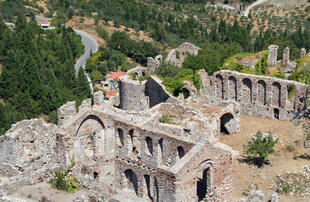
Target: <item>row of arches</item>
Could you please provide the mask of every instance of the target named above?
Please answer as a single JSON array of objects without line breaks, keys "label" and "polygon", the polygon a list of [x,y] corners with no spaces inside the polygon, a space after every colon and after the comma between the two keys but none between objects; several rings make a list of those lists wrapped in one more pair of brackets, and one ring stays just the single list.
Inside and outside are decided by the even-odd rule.
[{"label": "row of arches", "polygon": [[[256,98],[256,103],[262,105],[267,105],[267,83],[263,80],[259,80],[256,84],[256,92],[253,91],[253,82],[248,78],[242,79],[239,85],[237,80],[233,75],[228,78],[228,100],[232,100],[252,104],[254,101],[254,95]],[[274,81],[271,85],[272,96],[271,105],[280,107],[282,105],[281,100],[281,96],[282,91],[280,83]],[[223,75],[217,74],[215,78],[216,85],[215,86],[215,93],[217,98],[224,99],[225,97],[224,80]]]},{"label": "row of arches", "polygon": [[[169,142],[165,142],[167,141],[163,139],[165,138],[160,138],[156,144],[151,136],[147,136],[143,139],[142,140],[143,136],[137,137],[139,136],[135,133],[134,129],[129,130],[127,134],[124,133],[123,129],[119,128],[117,128],[117,143],[118,147],[127,153],[127,155],[133,155],[137,158],[138,154],[143,155],[143,154],[148,156],[151,157],[157,158],[159,164],[165,164],[168,160],[167,156],[168,157],[172,152],[168,152],[166,148],[171,146],[168,146]],[[183,157],[186,153],[184,149],[181,145],[180,145],[176,147],[177,158],[179,159],[183,158]],[[140,153],[141,147],[144,151]],[[169,154],[167,155],[164,154]]]}]

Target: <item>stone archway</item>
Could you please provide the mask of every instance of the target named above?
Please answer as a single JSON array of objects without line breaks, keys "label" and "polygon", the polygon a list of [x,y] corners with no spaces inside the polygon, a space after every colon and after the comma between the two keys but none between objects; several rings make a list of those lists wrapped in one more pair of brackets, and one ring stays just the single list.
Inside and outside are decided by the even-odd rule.
[{"label": "stone archway", "polygon": [[216,87],[215,91],[216,93],[216,97],[219,98],[224,99],[224,80],[222,75],[218,74],[216,76]]},{"label": "stone archway", "polygon": [[244,78],[242,81],[242,98],[243,102],[248,103],[252,103],[252,81],[248,78]]},{"label": "stone archway", "polygon": [[266,85],[265,81],[261,80],[259,80],[257,84],[257,93],[258,95],[257,100],[258,104],[262,105],[266,105],[267,104],[266,91]]},{"label": "stone archway", "polygon": [[196,188],[196,192],[198,200],[199,201],[201,201],[207,198],[208,198],[208,196],[213,194],[213,169],[212,164],[210,160],[208,160],[201,162],[199,168],[197,175]]},{"label": "stone archway", "polygon": [[223,115],[220,118],[220,131],[221,133],[230,134],[234,132],[234,128],[233,130],[234,124],[235,126],[233,119],[234,121],[234,117],[231,113],[227,113]]},{"label": "stone archway", "polygon": [[230,76],[228,80],[228,99],[231,100],[237,101],[237,79],[235,77],[231,76]]},{"label": "stone archway", "polygon": [[93,115],[89,115],[82,121],[77,130],[76,134],[76,138],[77,138],[74,145],[74,154],[76,158],[77,159],[82,162],[86,162],[96,160],[97,153],[98,154],[103,154],[104,152],[105,132],[105,128],[103,123],[98,117]]}]

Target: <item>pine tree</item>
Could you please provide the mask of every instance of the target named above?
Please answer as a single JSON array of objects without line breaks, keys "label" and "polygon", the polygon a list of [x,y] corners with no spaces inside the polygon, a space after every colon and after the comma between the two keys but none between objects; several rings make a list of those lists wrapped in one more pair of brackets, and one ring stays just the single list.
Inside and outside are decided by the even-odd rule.
[{"label": "pine tree", "polygon": [[89,97],[90,97],[91,93],[89,84],[86,76],[84,72],[84,70],[81,66],[78,73],[78,85],[77,92],[80,96],[84,98]]}]

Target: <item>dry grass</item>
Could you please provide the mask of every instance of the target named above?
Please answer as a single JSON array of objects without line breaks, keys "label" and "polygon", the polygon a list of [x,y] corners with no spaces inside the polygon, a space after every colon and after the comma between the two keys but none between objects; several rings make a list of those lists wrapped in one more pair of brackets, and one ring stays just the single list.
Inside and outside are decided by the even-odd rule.
[{"label": "dry grass", "polygon": [[[105,40],[100,37],[96,31],[96,27],[99,26],[103,25],[103,22],[101,21],[98,22],[98,25],[96,25],[94,19],[89,17],[85,17],[73,16],[73,18],[67,23],[67,27],[68,26],[84,31],[95,39],[99,45],[103,45],[105,44]],[[116,31],[124,31],[128,33],[131,38],[138,41],[139,40],[149,42],[153,42],[153,39],[149,37],[146,33],[142,31],[136,32],[134,29],[125,27],[126,26],[115,27],[113,22],[109,20],[108,25],[105,25],[105,27],[110,35],[111,35]]]},{"label": "dry grass", "polygon": [[[245,196],[241,194],[252,184],[257,184],[258,188],[265,193],[265,198],[269,198],[274,191],[271,188],[272,180],[275,179],[278,174],[283,174],[288,171],[292,172],[295,170],[301,170],[306,165],[310,163],[310,160],[300,159],[294,160],[293,158],[297,153],[302,154],[310,151],[303,148],[302,144],[304,139],[302,126],[296,127],[293,122],[289,122],[276,120],[263,119],[251,117],[241,117],[241,132],[236,134],[228,135],[222,135],[220,141],[230,146],[235,150],[239,151],[241,155],[243,152],[243,145],[247,143],[250,139],[250,137],[258,131],[270,131],[279,136],[279,142],[276,146],[276,153],[269,157],[271,165],[267,165],[262,168],[258,168],[253,165],[249,165],[245,163],[241,163],[238,159],[242,159],[242,156],[238,156],[233,162],[233,202]],[[280,195],[282,201],[308,201],[307,199],[302,197],[298,198],[285,195]],[[286,145],[292,145],[297,149],[293,152],[290,152],[286,149]]]}]

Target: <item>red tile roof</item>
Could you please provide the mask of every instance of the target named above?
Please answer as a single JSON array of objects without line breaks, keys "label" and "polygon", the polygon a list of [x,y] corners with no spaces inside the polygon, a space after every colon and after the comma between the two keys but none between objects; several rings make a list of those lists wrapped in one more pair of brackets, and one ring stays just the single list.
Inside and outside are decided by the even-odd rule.
[{"label": "red tile roof", "polygon": [[115,80],[119,81],[120,77],[126,74],[125,72],[118,72],[114,73],[108,76],[107,79],[112,78]]},{"label": "red tile roof", "polygon": [[52,24],[48,21],[37,21],[37,24],[41,25],[42,24],[50,24],[48,25]]},{"label": "red tile roof", "polygon": [[107,91],[109,90],[101,89],[104,90],[106,93],[106,97],[110,99],[112,97],[119,93],[119,89],[113,90]]}]

